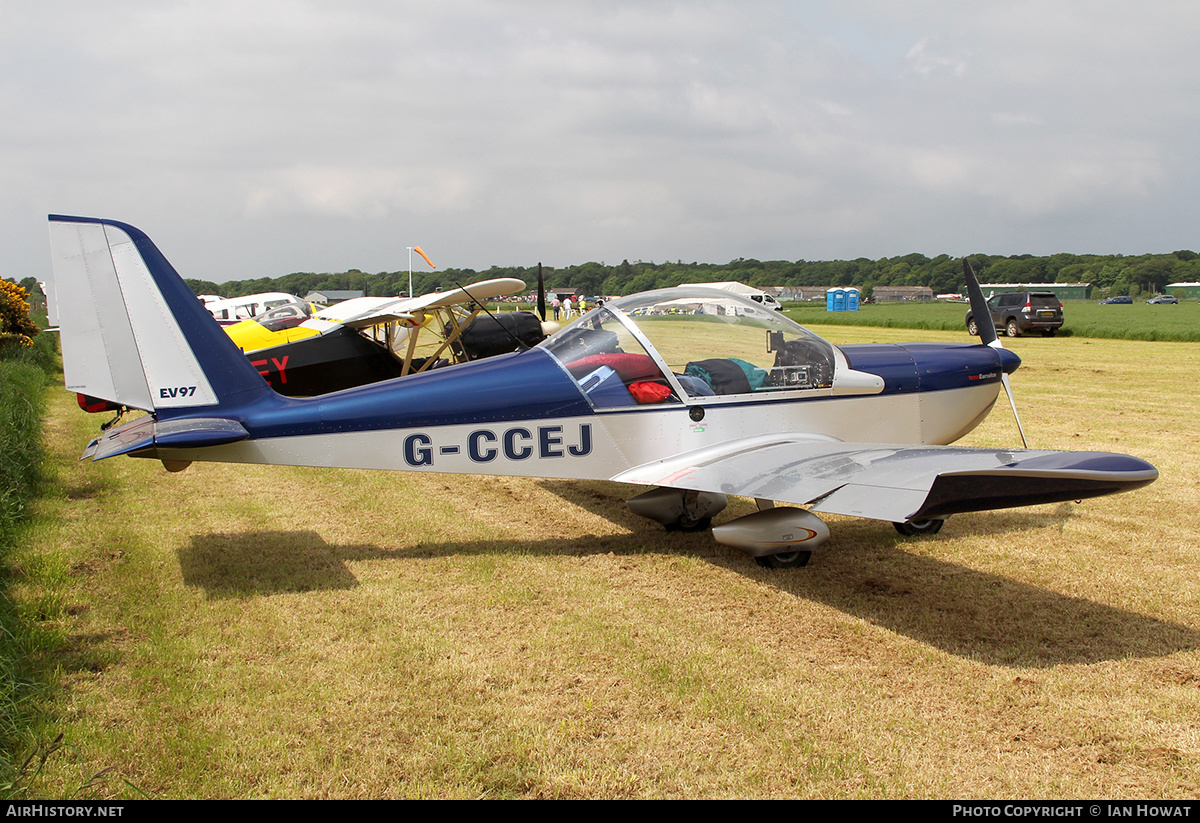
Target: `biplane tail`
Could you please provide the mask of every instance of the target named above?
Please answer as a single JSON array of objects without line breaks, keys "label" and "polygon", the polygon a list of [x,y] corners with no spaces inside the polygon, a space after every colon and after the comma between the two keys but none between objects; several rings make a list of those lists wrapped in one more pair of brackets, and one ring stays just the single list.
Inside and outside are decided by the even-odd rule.
[{"label": "biplane tail", "polygon": [[219,417],[272,391],[267,383],[214,320],[150,239],[135,227],[112,220],[49,215],[54,275],[47,288],[51,315],[57,317],[61,330],[66,389],[123,406],[155,412],[160,419],[199,412]]}]

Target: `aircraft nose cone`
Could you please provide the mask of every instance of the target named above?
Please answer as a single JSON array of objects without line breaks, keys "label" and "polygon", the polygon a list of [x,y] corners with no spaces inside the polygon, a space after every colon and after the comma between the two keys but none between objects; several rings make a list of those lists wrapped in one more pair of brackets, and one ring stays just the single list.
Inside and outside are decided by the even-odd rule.
[{"label": "aircraft nose cone", "polygon": [[1010,374],[1017,370],[1021,363],[1021,358],[1016,354],[1008,349],[997,349],[999,355],[1002,368],[1006,374]]}]

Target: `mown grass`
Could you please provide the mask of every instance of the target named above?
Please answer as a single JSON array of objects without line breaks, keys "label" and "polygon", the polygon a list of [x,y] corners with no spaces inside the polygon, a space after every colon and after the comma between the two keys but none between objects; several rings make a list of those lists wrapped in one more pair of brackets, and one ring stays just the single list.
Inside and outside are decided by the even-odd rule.
[{"label": "mown grass", "polygon": [[[1094,301],[1069,301],[1064,303],[1064,326],[1056,335],[1108,339],[1191,342],[1200,341],[1200,303],[1188,300],[1177,305],[1146,305],[1142,300],[1130,305],[1100,305]],[[822,304],[789,304],[786,314],[803,325],[834,325],[901,328],[965,332],[965,318],[969,308],[964,304],[930,302],[926,303],[880,303],[864,305],[857,312],[827,312]]]},{"label": "mown grass", "polygon": [[[628,513],[615,484],[199,464],[169,475],[156,462],[123,458],[79,464],[77,455],[100,421],[79,411],[65,392],[51,393],[47,444],[52,486],[37,504],[24,552],[66,572],[60,583],[24,580],[12,595],[24,609],[51,597],[60,607],[44,613],[61,642],[37,656],[38,673],[54,672],[56,717],[43,734],[65,741],[29,787],[34,796],[154,797],[1193,797],[1200,792],[1200,616],[1198,451],[1188,438],[1199,408],[1200,352],[1188,344],[1103,341],[1077,338],[1006,341],[1025,361],[1013,379],[1033,446],[1126,451],[1155,461],[1163,477],[1145,490],[1095,501],[953,517],[938,537],[904,540],[886,524],[830,517],[833,537],[804,571],[770,572],[704,534],[668,534]],[[830,327],[836,342],[960,339],[961,333]],[[1017,440],[1010,414],[999,408],[966,442],[1007,448]],[[752,503],[737,500],[721,520],[751,511]]]}]

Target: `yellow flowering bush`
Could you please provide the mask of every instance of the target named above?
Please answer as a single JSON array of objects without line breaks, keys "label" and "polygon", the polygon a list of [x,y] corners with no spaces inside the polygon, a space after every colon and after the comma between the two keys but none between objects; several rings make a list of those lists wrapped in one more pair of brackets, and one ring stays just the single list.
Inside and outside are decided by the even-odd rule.
[{"label": "yellow flowering bush", "polygon": [[32,338],[37,335],[39,330],[30,317],[30,309],[25,288],[4,279],[0,283],[0,349],[15,346],[32,346]]}]

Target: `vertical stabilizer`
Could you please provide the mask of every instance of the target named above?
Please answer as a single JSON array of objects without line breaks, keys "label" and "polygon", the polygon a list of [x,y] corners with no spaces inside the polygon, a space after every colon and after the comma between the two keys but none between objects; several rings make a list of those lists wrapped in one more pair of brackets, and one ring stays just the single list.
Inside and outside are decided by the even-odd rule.
[{"label": "vertical stabilizer", "polygon": [[131,226],[113,221],[53,215],[49,216],[54,275],[47,291],[61,328],[66,389],[134,408],[154,411],[235,404],[248,401],[271,390],[144,233]]}]

